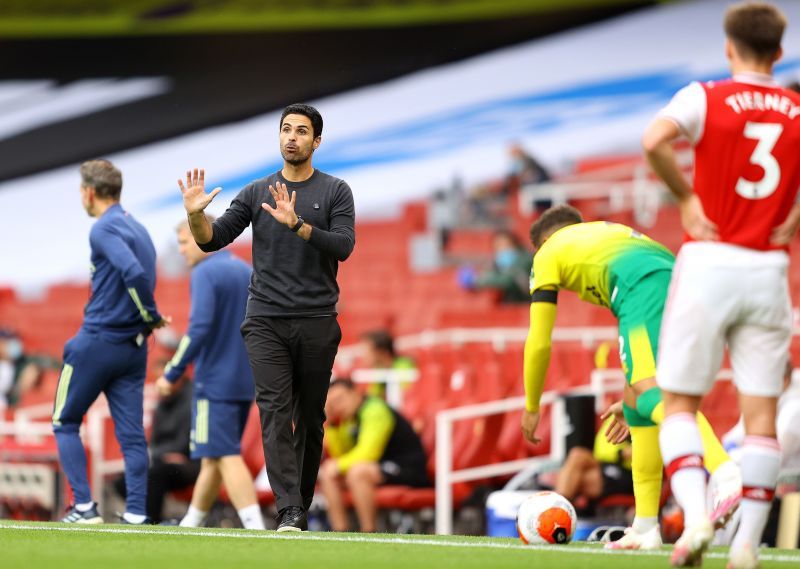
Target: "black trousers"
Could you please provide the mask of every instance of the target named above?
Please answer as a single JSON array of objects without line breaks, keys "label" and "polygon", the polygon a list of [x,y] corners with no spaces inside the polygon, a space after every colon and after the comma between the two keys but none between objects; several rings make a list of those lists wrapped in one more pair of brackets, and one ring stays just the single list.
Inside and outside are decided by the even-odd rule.
[{"label": "black trousers", "polygon": [[256,388],[256,400],[260,413],[267,472],[278,510],[291,506],[309,508],[313,497],[322,453],[324,410],[333,364],[341,337],[341,331],[335,316],[298,318],[252,317],[245,320],[242,330],[252,369]]},{"label": "black trousers", "polygon": [[[147,515],[156,523],[162,521],[162,510],[166,494],[172,491],[179,490],[192,486],[198,477],[200,469],[200,461],[189,461],[185,463],[177,464],[162,462],[159,458],[152,458],[148,473],[146,511]],[[120,497],[126,497],[125,478],[123,474],[114,481],[114,489]]]}]

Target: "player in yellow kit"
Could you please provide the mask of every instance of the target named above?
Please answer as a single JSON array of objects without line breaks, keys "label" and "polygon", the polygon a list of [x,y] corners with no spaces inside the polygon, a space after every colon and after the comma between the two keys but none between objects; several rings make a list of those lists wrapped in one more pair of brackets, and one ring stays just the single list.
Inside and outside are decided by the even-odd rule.
[{"label": "player in yellow kit", "polygon": [[[618,320],[620,355],[627,382],[622,405],[624,416],[630,428],[633,452],[632,466],[636,512],[633,525],[620,540],[607,545],[611,548],[628,549],[653,549],[661,546],[658,515],[663,465],[659,448],[658,425],[663,419],[663,402],[655,380],[659,330],[675,258],[671,252],[659,243],[624,225],[604,222],[584,222],[577,209],[564,205],[548,209],[531,227],[531,240],[536,251],[531,278],[530,327],[524,350],[524,372],[526,408],[522,421],[523,435],[532,442],[537,443],[536,430],[539,420],[539,405],[551,352],[551,334],[555,323],[558,291],[564,289],[574,291],[584,300],[610,309]],[[730,517],[741,499],[741,481],[738,469],[725,452],[705,417],[698,413],[705,451],[705,466],[711,473],[715,488],[715,521],[720,527]]]}]

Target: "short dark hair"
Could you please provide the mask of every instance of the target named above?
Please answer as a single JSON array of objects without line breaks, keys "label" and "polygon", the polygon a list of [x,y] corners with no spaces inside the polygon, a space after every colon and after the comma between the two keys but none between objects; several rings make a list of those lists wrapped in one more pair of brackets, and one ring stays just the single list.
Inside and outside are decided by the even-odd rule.
[{"label": "short dark hair", "polygon": [[575,224],[582,223],[583,219],[579,211],[575,208],[566,204],[550,207],[533,223],[530,229],[530,236],[531,242],[537,250],[541,245],[543,235],[553,229]]},{"label": "short dark hair", "polygon": [[281,127],[286,116],[292,114],[296,114],[305,116],[311,120],[312,127],[314,138],[321,136],[323,129],[323,120],[321,115],[317,109],[312,106],[305,104],[296,103],[286,106],[282,113],[280,121],[279,128]]},{"label": "short dark hair", "polygon": [[352,391],[356,389],[356,386],[352,379],[346,377],[344,378],[337,378],[331,381],[330,386],[329,384],[329,389],[335,386],[340,386]]},{"label": "short dark hair", "polygon": [[770,61],[774,59],[781,47],[781,41],[787,22],[786,18],[779,8],[771,4],[763,2],[743,2],[729,7],[726,12],[724,23],[724,29],[727,36],[734,44],[740,55],[745,58],[761,61]]},{"label": "short dark hair", "polygon": [[394,346],[394,341],[392,336],[387,330],[372,330],[374,331],[369,331],[362,334],[362,339],[369,342],[378,350],[386,352],[394,358],[396,354]]},{"label": "short dark hair", "polygon": [[94,188],[96,196],[106,199],[119,200],[120,198],[122,186],[122,176],[120,170],[113,165],[110,161],[103,159],[94,159],[82,163],[80,167],[81,181],[82,185]]}]

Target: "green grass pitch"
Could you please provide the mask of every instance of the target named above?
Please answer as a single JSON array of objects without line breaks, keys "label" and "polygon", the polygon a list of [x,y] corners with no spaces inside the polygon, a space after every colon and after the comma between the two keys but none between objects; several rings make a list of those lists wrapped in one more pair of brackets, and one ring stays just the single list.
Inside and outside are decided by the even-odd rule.
[{"label": "green grass pitch", "polygon": [[[587,568],[643,569],[668,567],[669,548],[653,552],[607,552],[597,545],[577,543],[566,546],[524,546],[519,540],[477,537],[410,536],[313,533],[292,535],[242,530],[192,529],[166,527],[132,528],[128,526],[79,526],[55,523],[26,523],[0,522],[0,569],[53,569],[137,568],[216,569],[262,567],[290,567],[294,569],[383,568],[481,569],[537,567],[547,569]],[[762,569],[800,567],[800,550],[769,550],[761,552]],[[726,565],[725,549],[715,549],[707,555],[704,568],[721,568]]]}]

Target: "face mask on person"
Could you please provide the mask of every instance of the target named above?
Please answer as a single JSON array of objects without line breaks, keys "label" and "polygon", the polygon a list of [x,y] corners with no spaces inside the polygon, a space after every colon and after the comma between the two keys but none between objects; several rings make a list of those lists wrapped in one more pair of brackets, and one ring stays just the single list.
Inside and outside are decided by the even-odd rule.
[{"label": "face mask on person", "polygon": [[496,253],[495,256],[494,261],[498,268],[502,270],[505,270],[513,266],[516,256],[516,252],[512,249],[506,249]]},{"label": "face mask on person", "polygon": [[524,170],[525,164],[524,160],[520,158],[514,158],[511,162],[511,173],[515,175],[519,175]]},{"label": "face mask on person", "polygon": [[6,352],[10,360],[15,360],[22,356],[23,352],[23,347],[22,343],[19,339],[15,338],[11,338],[6,341]]}]

